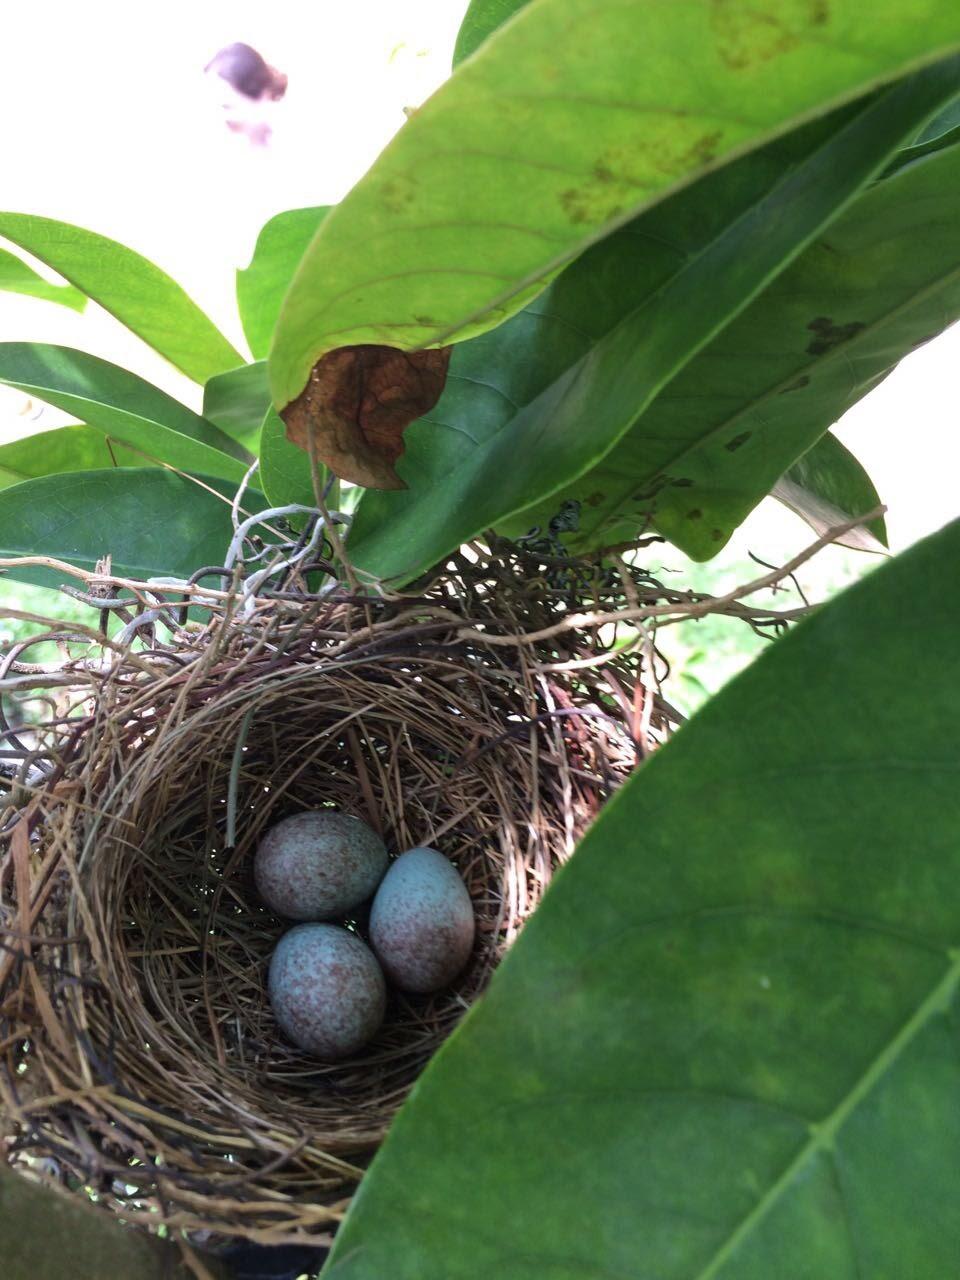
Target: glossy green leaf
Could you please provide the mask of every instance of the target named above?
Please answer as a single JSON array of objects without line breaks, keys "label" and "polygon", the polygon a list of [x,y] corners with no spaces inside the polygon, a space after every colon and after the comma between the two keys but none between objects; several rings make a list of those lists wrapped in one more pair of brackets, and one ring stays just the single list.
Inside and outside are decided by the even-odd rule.
[{"label": "glossy green leaf", "polygon": [[[778,478],[842,414],[880,381],[904,355],[960,317],[960,148],[950,148],[873,187],[673,381],[633,431],[588,479],[589,491],[605,497],[582,514],[582,542],[617,541],[639,526],[631,476],[653,487],[657,473],[669,475],[672,483],[662,483],[651,504],[657,529],[697,560],[710,558]],[[657,449],[663,439],[671,442],[669,449]]]},{"label": "glossy green leaf", "polygon": [[[835,436],[828,432],[803,455],[777,483],[771,494],[803,519],[820,535],[845,523],[851,518],[875,510],[881,505],[879,494],[862,464]],[[880,551],[888,545],[885,521],[881,515],[839,539],[839,544],[854,549]]]},{"label": "glossy green leaf", "polygon": [[[0,557],[47,556],[93,570],[99,559],[110,553],[114,574],[142,578],[159,575],[188,576],[201,566],[222,563],[233,533],[230,508],[234,487],[215,478],[204,477],[200,483],[160,468],[102,470],[49,476],[26,481],[0,492]],[[63,573],[37,566],[3,569],[6,576],[46,586],[58,585]],[[243,506],[253,512],[264,505],[262,496],[255,490],[247,490]]]},{"label": "glossy green leaf", "polygon": [[702,0],[672,6],[648,0],[538,0],[517,14],[417,111],[342,203],[330,212],[308,249],[283,306],[269,363],[274,402],[280,408],[299,395],[317,358],[334,347],[379,342],[416,349],[490,328],[525,305],[554,271],[591,244],[691,180],[797,124],[960,47],[960,12],[952,0],[876,1],[867,24],[856,0]]},{"label": "glossy green leaf", "polygon": [[458,35],[454,51],[453,62],[454,67],[468,57],[496,30],[517,12],[528,4],[531,0],[472,0],[464,16]]},{"label": "glossy green leaf", "polygon": [[0,343],[0,381],[47,402],[155,459],[179,468],[239,480],[252,459],[236,441],[162,391],[128,371],[80,351],[46,344]]},{"label": "glossy green leaf", "polygon": [[938,139],[952,133],[960,127],[960,94],[953,99],[926,124],[919,134],[916,140],[918,144]]},{"label": "glossy green leaf", "polygon": [[[517,1280],[880,1280],[947,1280],[960,1254],[956,1191],[960,1152],[960,847],[955,728],[960,712],[956,662],[960,602],[942,586],[960,560],[959,523],[864,579],[774,647],[713,700],[623,788],[588,833],[495,976],[488,993],[434,1059],[392,1128],[338,1236],[327,1273],[331,1280],[464,1280],[495,1275]],[[923,692],[890,674],[914,669],[917,636],[923,636]]]},{"label": "glossy green leaf", "polygon": [[258,452],[260,430],[263,419],[271,403],[265,361],[258,361],[216,376],[207,382],[204,388],[203,416],[252,452]]},{"label": "glossy green leaf", "polygon": [[275,412],[269,411],[264,419],[261,437],[259,481],[271,505],[284,505],[292,503],[314,506],[315,500],[309,455],[286,439],[285,425]]},{"label": "glossy green leaf", "polygon": [[43,278],[20,258],[4,249],[0,249],[0,290],[17,293],[59,303],[77,311],[83,311],[87,301],[86,296],[69,284],[55,284]]},{"label": "glossy green leaf", "polygon": [[0,235],[21,247],[59,273],[74,286],[104,308],[190,378],[201,382],[242,362],[242,358],[212,322],[173,279],[143,256],[108,238],[82,228],[51,219],[5,211],[0,214]]},{"label": "glossy green leaf", "polygon": [[911,146],[904,148],[896,155],[882,175],[883,179],[889,177],[916,161],[950,147],[956,147],[960,142],[960,124],[952,129],[927,137],[923,137]]},{"label": "glossy green leaf", "polygon": [[[400,493],[366,495],[350,537],[356,564],[384,577],[414,575],[490,524],[516,533],[545,522],[568,492],[583,504],[581,521],[590,532],[609,490],[592,482],[593,472],[624,435],[643,432],[643,457],[617,469],[610,486],[628,487],[631,538],[648,509],[656,477],[672,466],[672,458],[713,435],[709,412],[730,407],[699,399],[670,431],[648,432],[642,415],[665,384],[834,217],[954,84],[955,65],[928,70],[867,102],[792,134],[691,187],[587,254],[563,274],[544,296],[505,326],[455,350],[446,392],[433,413],[407,431],[408,452],[399,468],[410,489]],[[775,469],[761,497],[813,439],[804,439]],[[538,498],[544,510],[527,511]]]},{"label": "glossy green leaf", "polygon": [[236,271],[236,295],[243,330],[253,356],[258,360],[265,358],[269,350],[282,301],[306,249],[328,211],[328,207],[311,207],[287,211],[274,216],[264,226],[259,234],[250,265]]},{"label": "glossy green leaf", "polygon": [[139,453],[129,450],[118,441],[111,441],[103,432],[85,425],[73,425],[34,434],[0,446],[0,487],[8,487],[24,480],[59,473],[101,469],[117,466],[144,467],[144,459]]}]

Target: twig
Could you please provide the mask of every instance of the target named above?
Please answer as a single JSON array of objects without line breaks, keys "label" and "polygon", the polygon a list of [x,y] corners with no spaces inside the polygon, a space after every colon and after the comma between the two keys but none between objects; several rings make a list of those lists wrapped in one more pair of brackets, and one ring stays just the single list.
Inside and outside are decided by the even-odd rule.
[{"label": "twig", "polygon": [[[691,604],[651,604],[614,611],[570,614],[555,624],[532,631],[505,635],[464,627],[457,631],[457,638],[504,646],[536,645],[569,631],[594,629],[616,623],[662,619],[660,626],[690,620],[720,612],[739,602],[741,598],[768,588],[787,577],[821,550],[855,527],[884,513],[887,508],[879,507],[874,512],[834,527],[781,567],[762,577],[746,583],[719,597],[708,597]],[[789,621],[808,612],[804,609],[779,612],[764,610],[762,616],[777,620]]]}]

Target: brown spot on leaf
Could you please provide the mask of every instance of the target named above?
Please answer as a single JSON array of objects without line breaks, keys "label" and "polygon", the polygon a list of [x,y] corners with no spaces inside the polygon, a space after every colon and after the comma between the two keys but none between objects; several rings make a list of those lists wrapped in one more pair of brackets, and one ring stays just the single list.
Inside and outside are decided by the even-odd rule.
[{"label": "brown spot on leaf", "polygon": [[749,5],[740,0],[711,0],[711,25],[719,56],[726,66],[735,71],[749,70],[767,63],[790,52],[803,42],[808,32],[827,24],[830,14],[829,0],[753,0]]},{"label": "brown spot on leaf", "polygon": [[807,328],[817,335],[806,347],[807,354],[817,356],[826,354],[839,345],[851,339],[866,327],[863,322],[854,321],[844,325],[836,324],[830,317],[817,317],[808,324]]},{"label": "brown spot on leaf", "polygon": [[711,530],[711,539],[716,542],[722,541],[724,536],[720,529],[715,528]]},{"label": "brown spot on leaf", "polygon": [[703,514],[701,509],[695,508],[687,512],[686,519],[695,520],[701,519]]},{"label": "brown spot on leaf", "polygon": [[387,346],[366,344],[330,350],[316,364],[302,393],[282,410],[288,440],[308,452],[312,432],[318,457],[340,478],[372,488],[399,489],[406,487],[394,468],[403,451],[404,428],[435,406],[444,388],[452,347],[406,352]]},{"label": "brown spot on leaf", "polygon": [[416,191],[416,184],[409,178],[404,175],[397,175],[383,181],[380,186],[380,196],[386,210],[391,213],[397,214],[402,212],[413,201]]},{"label": "brown spot on leaf", "polygon": [[688,478],[677,478],[671,480],[670,483],[671,487],[690,487],[693,483],[692,479]]},{"label": "brown spot on leaf", "polygon": [[597,224],[616,218],[622,211],[622,203],[603,198],[609,190],[609,185],[599,183],[595,186],[587,185],[580,188],[571,188],[561,193],[560,202],[569,220],[576,225]]},{"label": "brown spot on leaf", "polygon": [[601,491],[596,491],[583,500],[586,505],[593,507],[599,506],[604,500],[605,496]]},{"label": "brown spot on leaf", "polygon": [[714,130],[703,134],[690,144],[681,155],[681,163],[684,168],[702,167],[708,164],[716,158],[718,145],[723,136],[723,130]]},{"label": "brown spot on leaf", "polygon": [[804,388],[810,383],[810,377],[806,375],[802,375],[782,389],[779,394],[786,394]]},{"label": "brown spot on leaf", "polygon": [[702,123],[695,119],[688,119],[679,113],[670,117],[657,133],[651,131],[646,156],[647,164],[660,174],[673,178],[706,166],[715,160],[725,138],[725,131],[721,129],[704,130]]},{"label": "brown spot on leaf", "polygon": [[725,444],[725,449],[730,452],[735,452],[747,442],[752,437],[752,431],[747,430],[734,437]]}]

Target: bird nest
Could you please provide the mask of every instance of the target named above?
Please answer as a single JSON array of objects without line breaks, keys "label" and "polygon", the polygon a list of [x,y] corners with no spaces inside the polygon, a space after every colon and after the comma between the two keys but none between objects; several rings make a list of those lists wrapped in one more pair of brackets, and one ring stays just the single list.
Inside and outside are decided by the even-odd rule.
[{"label": "bird nest", "polygon": [[[199,582],[159,585],[89,574],[80,598],[103,610],[100,629],[52,624],[28,643],[54,638],[64,650],[55,664],[26,663],[22,644],[10,650],[0,670],[3,689],[41,695],[48,712],[29,732],[3,725],[8,768],[0,906],[0,1094],[8,1158],[117,1210],[126,1221],[273,1243],[328,1240],[397,1109],[428,1060],[478,997],[559,867],[612,791],[669,730],[672,714],[656,689],[655,653],[642,632],[610,624],[610,614],[650,597],[650,578],[622,562],[612,569],[496,540],[458,555],[439,574],[398,596],[359,587],[349,572],[318,591],[307,573],[246,593],[237,572],[216,591]],[[263,831],[282,816],[331,804],[378,829],[392,854],[422,843],[438,848],[455,863],[474,903],[478,936],[469,965],[450,989],[419,998],[392,991],[382,1030],[349,1060],[325,1064],[295,1049],[278,1033],[264,992],[267,959],[288,923],[269,913],[252,885],[252,854]],[[586,608],[599,620],[588,624],[572,616]]]}]

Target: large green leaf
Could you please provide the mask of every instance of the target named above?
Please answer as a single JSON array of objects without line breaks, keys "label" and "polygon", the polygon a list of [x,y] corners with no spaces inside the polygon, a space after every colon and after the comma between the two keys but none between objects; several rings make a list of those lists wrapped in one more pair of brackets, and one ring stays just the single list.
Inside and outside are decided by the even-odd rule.
[{"label": "large green leaf", "polygon": [[[771,493],[804,520],[820,535],[845,523],[851,518],[877,509],[880,505],[880,497],[867,472],[853,454],[828,431],[790,469],[777,483]],[[882,516],[869,521],[865,527],[852,530],[839,543],[857,549],[878,550],[887,545],[886,525]]]},{"label": "large green leaf", "polygon": [[[717,697],[627,784],[593,826],[497,973],[488,993],[435,1058],[396,1121],[335,1242],[330,1280],[460,1280],[502,1275],[514,1280],[947,1280],[960,1257],[957,1171],[960,1166],[960,850],[955,728],[960,712],[956,660],[960,602],[942,587],[960,560],[960,522],[874,573],[776,645]],[[891,675],[915,669],[922,636],[922,688]]]},{"label": "large green leaf", "polygon": [[[453,59],[454,68],[465,58],[469,56],[496,30],[518,11],[526,6],[532,0],[472,0],[464,16],[457,38]],[[891,173],[920,157],[960,141],[960,97],[952,100],[925,125],[911,145],[902,149],[890,166]]]},{"label": "large green leaf", "polygon": [[405,125],[368,173],[324,220],[284,301],[269,364],[274,403],[281,408],[300,393],[317,358],[332,348],[357,343],[385,343],[415,349],[492,327],[529,301],[553,270],[682,185],[806,119],[948,53],[960,45],[960,11],[951,0],[876,0],[866,23],[858,0],[689,0],[681,6],[638,0],[535,0],[481,47]]},{"label": "large green leaf", "polygon": [[260,430],[264,416],[270,406],[270,397],[265,361],[258,361],[216,376],[207,382],[204,388],[203,416],[255,454],[258,450]]},{"label": "large green leaf", "polygon": [[310,459],[307,453],[287,440],[285,424],[272,409],[266,414],[261,432],[259,481],[271,505],[279,506],[294,503],[313,506],[315,502]]},{"label": "large green leaf", "polygon": [[[203,478],[202,484],[160,468],[103,470],[42,477],[0,491],[0,557],[47,556],[93,570],[100,558],[110,553],[114,574],[142,578],[158,575],[188,576],[201,566],[222,563],[233,533],[230,509],[233,487],[215,478]],[[36,566],[3,569],[6,576],[46,586],[57,585],[64,579],[58,571]],[[263,509],[263,497],[255,490],[247,490],[243,505],[251,511]]]},{"label": "large green leaf", "polygon": [[[602,497],[583,509],[579,546],[616,541],[635,535],[644,510],[653,510],[655,527],[695,559],[709,559],[780,476],[836,420],[889,372],[898,360],[960,316],[960,147],[943,151],[873,187],[670,384],[630,434],[565,497]],[[643,489],[658,489],[652,500],[642,496]]]},{"label": "large green leaf", "polygon": [[236,441],[162,391],[132,373],[86,353],[63,347],[33,343],[0,343],[0,382],[31,394],[143,452],[147,457],[187,470],[240,480],[252,458]]},{"label": "large green leaf", "polygon": [[318,227],[328,211],[328,207],[309,207],[284,212],[274,216],[264,226],[259,234],[250,265],[236,271],[236,295],[243,330],[252,354],[257,360],[267,357],[282,301],[301,259]]},{"label": "large green leaf", "polygon": [[85,425],[72,425],[31,435],[0,446],[0,487],[8,487],[24,480],[59,473],[103,469],[115,466],[143,467],[144,461],[141,455],[126,448],[118,441],[111,441],[103,432]]},{"label": "large green leaf", "polygon": [[528,4],[531,0],[472,0],[465,14],[457,37],[453,59],[454,68],[474,52],[492,33],[517,12]]},{"label": "large green leaf", "polygon": [[0,290],[17,293],[59,303],[77,311],[83,311],[87,301],[86,296],[69,284],[55,284],[43,278],[20,258],[4,249],[0,249]]},{"label": "large green leaf", "polygon": [[240,363],[243,359],[211,321],[175,281],[146,258],[111,239],[85,229],[51,219],[5,211],[0,214],[0,234],[38,258],[103,307],[189,377],[199,382]]},{"label": "large green leaf", "polygon": [[[704,179],[598,246],[565,272],[544,296],[500,329],[456,348],[445,393],[434,412],[407,431],[408,453],[400,467],[408,492],[366,495],[350,537],[356,563],[385,577],[419,572],[481,529],[517,516],[520,531],[547,519],[577,476],[588,476],[627,431],[644,429],[643,411],[671,378],[830,220],[935,104],[931,99],[952,90],[955,66],[930,70],[861,104],[800,130]],[[643,503],[630,511],[632,537],[649,506],[653,479],[666,470],[677,447],[676,436],[664,431],[641,460],[614,477]],[[682,421],[681,450],[710,437],[716,426],[705,416],[714,405],[698,400]],[[588,528],[607,490],[579,481],[574,487]],[[813,442],[807,439],[785,455],[767,487]],[[545,500],[546,513],[524,511],[537,499]]]}]

